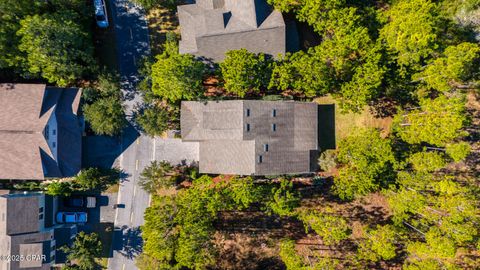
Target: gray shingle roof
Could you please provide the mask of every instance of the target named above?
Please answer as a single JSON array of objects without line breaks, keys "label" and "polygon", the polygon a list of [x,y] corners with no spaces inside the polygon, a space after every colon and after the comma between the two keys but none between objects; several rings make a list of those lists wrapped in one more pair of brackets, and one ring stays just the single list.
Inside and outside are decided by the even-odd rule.
[{"label": "gray shingle roof", "polygon": [[[49,88],[41,84],[0,84],[0,107],[2,111],[0,115],[0,164],[0,179],[12,179],[41,180],[46,177],[53,177],[70,176],[80,170],[81,146],[81,129],[76,115],[80,99],[81,90],[73,89]],[[55,113],[58,129],[56,148],[57,160],[44,135],[44,130],[49,120]]]},{"label": "gray shingle roof", "polygon": [[216,61],[222,61],[226,51],[244,48],[250,51],[257,53],[261,52],[275,56],[279,54],[284,54],[286,50],[286,41],[285,24],[281,13],[272,9],[264,0],[198,0],[196,4],[178,6],[178,13],[181,30],[180,53],[190,53]]},{"label": "gray shingle roof", "polygon": [[21,269],[40,269],[45,270],[50,269],[51,265],[50,261],[50,246],[52,245],[53,233],[53,228],[44,228],[44,219],[39,218],[40,213],[39,208],[47,206],[44,204],[45,196],[39,193],[30,193],[26,194],[21,193],[17,194],[6,194],[0,195],[0,256],[15,255],[46,255],[46,261],[36,260],[26,260],[14,261],[0,260],[0,269],[18,270]]},{"label": "gray shingle roof", "polygon": [[198,141],[200,145],[199,160],[200,172],[205,173],[251,175],[249,174],[264,175],[299,173],[305,173],[310,171],[310,164],[312,153],[318,150],[318,119],[318,107],[316,103],[239,100],[237,101],[200,102],[182,102],[181,109],[181,122],[182,140],[187,141]]}]

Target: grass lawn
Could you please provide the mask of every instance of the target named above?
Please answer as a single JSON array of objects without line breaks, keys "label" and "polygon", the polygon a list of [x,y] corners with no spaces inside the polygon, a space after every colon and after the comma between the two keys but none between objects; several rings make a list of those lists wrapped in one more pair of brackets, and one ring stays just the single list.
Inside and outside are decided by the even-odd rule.
[{"label": "grass lawn", "polygon": [[178,19],[176,15],[176,12],[164,7],[159,7],[149,10],[147,16],[149,27],[150,43],[151,51],[153,56],[160,54],[162,46],[166,40],[166,34],[169,32],[173,32],[179,35],[179,26]]},{"label": "grass lawn", "polygon": [[119,189],[119,185],[118,183],[113,185],[112,185],[109,187],[108,188],[105,192],[106,193],[118,193]]},{"label": "grass lawn", "polygon": [[390,129],[392,121],[392,117],[382,118],[377,118],[373,116],[368,107],[367,107],[360,113],[342,113],[337,102],[330,96],[325,96],[313,100],[319,104],[335,104],[335,135],[337,144],[341,139],[346,137],[353,132],[358,128],[367,127],[372,127],[381,129],[383,135],[387,135]]}]

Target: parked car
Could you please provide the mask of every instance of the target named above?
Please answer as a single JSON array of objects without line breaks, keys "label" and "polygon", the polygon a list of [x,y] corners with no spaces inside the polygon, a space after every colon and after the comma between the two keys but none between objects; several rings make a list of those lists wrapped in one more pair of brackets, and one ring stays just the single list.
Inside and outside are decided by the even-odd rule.
[{"label": "parked car", "polygon": [[68,207],[79,208],[85,208],[83,207],[90,208],[95,208],[96,206],[96,199],[95,197],[77,196],[70,196],[72,197],[65,198],[64,201],[64,205]]},{"label": "parked car", "polygon": [[86,223],[87,221],[87,213],[83,212],[58,212],[56,216],[56,219],[57,223]]},{"label": "parked car", "polygon": [[106,28],[109,26],[107,12],[106,6],[104,0],[94,0],[95,13],[95,17],[97,24],[100,28]]}]

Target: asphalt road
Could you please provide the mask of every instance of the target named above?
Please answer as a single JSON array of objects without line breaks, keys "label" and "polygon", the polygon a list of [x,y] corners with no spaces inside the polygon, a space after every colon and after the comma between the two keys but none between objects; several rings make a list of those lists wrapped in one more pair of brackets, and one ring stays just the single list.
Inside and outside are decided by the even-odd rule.
[{"label": "asphalt road", "polygon": [[[132,270],[137,269],[135,265],[135,258],[142,250],[142,241],[139,228],[143,223],[143,214],[149,203],[149,195],[138,186],[138,180],[140,172],[153,158],[153,139],[142,136],[131,125],[122,133],[121,146],[122,153],[119,158],[119,164],[125,175],[120,184],[117,203],[123,206],[115,211],[115,230],[113,242],[113,257],[108,260],[108,269],[115,270]],[[136,86],[139,81],[138,65],[143,57],[149,54],[149,40],[147,23],[143,11],[127,0],[110,0],[110,7],[111,17],[115,31],[118,63],[122,89],[125,99],[124,103],[127,116],[129,120],[136,105],[141,105],[142,101],[141,95],[136,90]]]}]

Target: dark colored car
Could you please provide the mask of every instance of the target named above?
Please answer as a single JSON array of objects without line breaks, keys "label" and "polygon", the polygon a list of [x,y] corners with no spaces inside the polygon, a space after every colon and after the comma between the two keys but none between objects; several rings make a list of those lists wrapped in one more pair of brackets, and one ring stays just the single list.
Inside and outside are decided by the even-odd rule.
[{"label": "dark colored car", "polygon": [[79,208],[95,208],[96,206],[96,199],[95,197],[77,196],[70,196],[72,197],[65,198],[64,201],[64,205],[68,207]]}]

